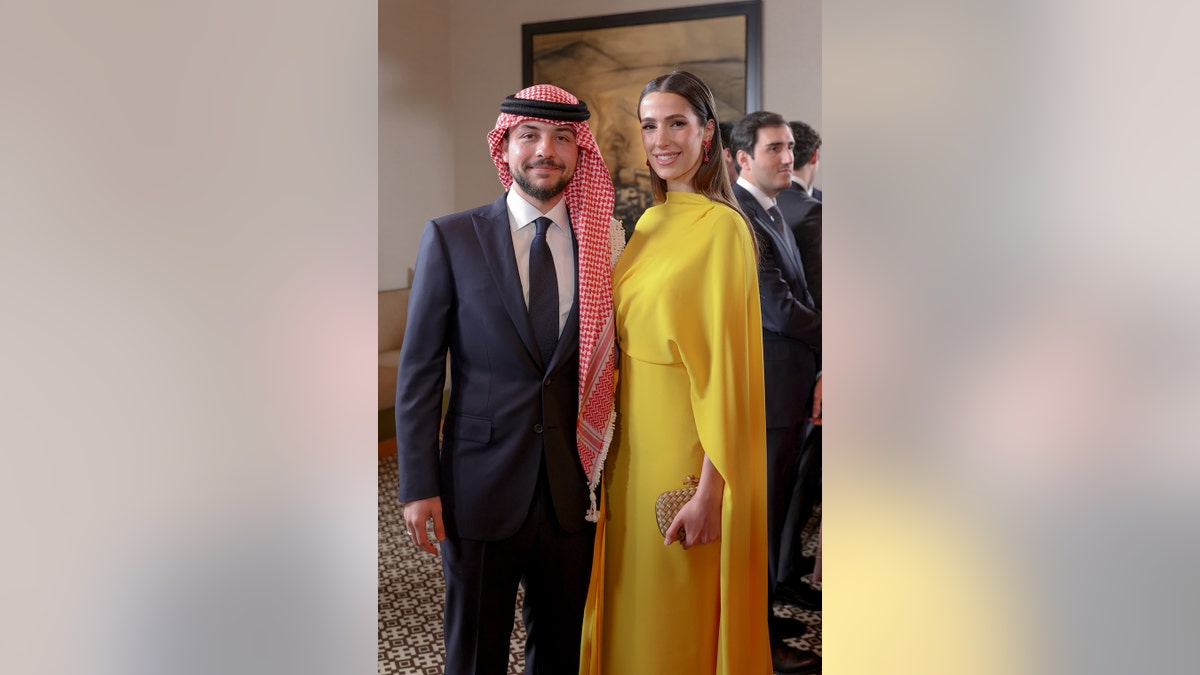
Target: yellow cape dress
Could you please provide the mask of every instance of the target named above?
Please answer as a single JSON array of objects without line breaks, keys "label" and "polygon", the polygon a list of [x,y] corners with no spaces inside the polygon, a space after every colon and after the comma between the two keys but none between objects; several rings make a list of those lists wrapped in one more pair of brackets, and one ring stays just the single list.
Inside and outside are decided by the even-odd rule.
[{"label": "yellow cape dress", "polygon": [[[618,428],[606,463],[603,499],[581,649],[581,675],[768,675],[772,672],[767,627],[767,559],[765,429],[761,319],[756,260],[750,232],[738,212],[699,194],[670,192],[665,203],[645,211],[614,271],[613,291],[620,359],[617,389]],[[706,454],[725,480],[720,540],[684,551],[678,543],[666,547],[656,524],[654,503],[661,492],[681,487],[685,475],[699,476]]]}]

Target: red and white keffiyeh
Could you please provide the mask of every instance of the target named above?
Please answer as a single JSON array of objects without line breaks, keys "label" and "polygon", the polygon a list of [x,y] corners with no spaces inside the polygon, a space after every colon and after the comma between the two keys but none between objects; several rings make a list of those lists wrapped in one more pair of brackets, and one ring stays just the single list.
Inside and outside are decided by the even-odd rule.
[{"label": "red and white keffiyeh", "polygon": [[[609,173],[587,122],[501,112],[495,126],[487,136],[492,158],[499,172],[499,177],[506,190],[511,187],[512,177],[504,157],[504,138],[508,129],[527,119],[572,126],[580,150],[575,173],[565,189],[565,198],[578,248],[579,346],[579,411],[577,419],[577,442],[579,457],[589,484],[592,499],[586,518],[594,522],[598,520],[595,492],[615,427],[614,388],[614,321],[612,301],[611,272],[618,252],[611,229],[615,194]],[[587,108],[574,96],[557,86],[542,84],[523,89],[512,98]]]}]

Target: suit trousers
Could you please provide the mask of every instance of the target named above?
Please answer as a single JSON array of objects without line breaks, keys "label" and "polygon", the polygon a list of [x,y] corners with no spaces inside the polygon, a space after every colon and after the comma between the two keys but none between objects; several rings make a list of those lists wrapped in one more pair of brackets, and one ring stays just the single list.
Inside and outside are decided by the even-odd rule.
[{"label": "suit trousers", "polygon": [[526,520],[511,537],[497,541],[464,540],[449,532],[441,548],[446,587],[444,623],[447,657],[445,675],[503,675],[507,673],[518,583],[525,588],[523,618],[526,628],[525,675],[553,675],[578,672],[582,623],[589,582],[596,526],[589,524],[576,533],[565,533],[558,525],[549,499],[544,462]]},{"label": "suit trousers", "polygon": [[779,564],[783,548],[789,544],[782,535],[790,500],[794,490],[800,457],[799,444],[805,423],[799,422],[792,425],[767,429],[768,541],[768,600],[773,603],[779,572]]},{"label": "suit trousers", "polygon": [[813,513],[816,504],[821,503],[822,475],[821,427],[808,424],[801,438],[796,479],[789,499],[781,533],[781,544],[776,583],[794,589],[803,588],[802,576],[813,571],[813,559],[806,559],[802,552],[803,544],[802,533]]}]

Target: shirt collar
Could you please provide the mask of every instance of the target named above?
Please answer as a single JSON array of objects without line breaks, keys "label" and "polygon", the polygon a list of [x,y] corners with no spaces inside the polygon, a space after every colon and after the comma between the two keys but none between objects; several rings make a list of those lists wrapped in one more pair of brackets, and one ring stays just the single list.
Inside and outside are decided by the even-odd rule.
[{"label": "shirt collar", "polygon": [[743,176],[739,176],[736,183],[741,186],[749,192],[759,203],[765,211],[770,212],[770,209],[776,205],[776,201],[768,197],[756,186]]},{"label": "shirt collar", "polygon": [[551,210],[544,214],[526,201],[514,190],[509,189],[506,200],[510,216],[510,226],[514,232],[528,225],[537,218],[544,216],[550,218],[557,226],[562,228],[567,234],[572,233],[565,198],[561,199]]},{"label": "shirt collar", "polygon": [[804,183],[805,182],[796,176],[794,174],[792,177],[792,182],[798,186],[801,190],[805,192],[811,196],[812,192],[812,188]]}]

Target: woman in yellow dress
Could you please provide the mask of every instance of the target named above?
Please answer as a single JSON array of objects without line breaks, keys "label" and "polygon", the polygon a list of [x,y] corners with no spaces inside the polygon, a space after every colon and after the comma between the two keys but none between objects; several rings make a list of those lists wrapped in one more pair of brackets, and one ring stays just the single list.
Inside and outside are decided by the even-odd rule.
[{"label": "woman in yellow dress", "polygon": [[[603,498],[581,654],[582,675],[767,675],[772,673],[767,628],[767,580],[765,430],[762,346],[756,248],[751,228],[736,204],[722,157],[713,94],[699,78],[681,70],[651,80],[640,95],[638,111],[656,202],[639,221],[613,273],[613,296],[620,357],[617,387],[617,431],[606,465]],[[659,493],[679,488],[686,476],[699,476],[698,492],[679,512],[664,538],[656,525],[655,503]]]}]

